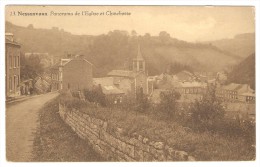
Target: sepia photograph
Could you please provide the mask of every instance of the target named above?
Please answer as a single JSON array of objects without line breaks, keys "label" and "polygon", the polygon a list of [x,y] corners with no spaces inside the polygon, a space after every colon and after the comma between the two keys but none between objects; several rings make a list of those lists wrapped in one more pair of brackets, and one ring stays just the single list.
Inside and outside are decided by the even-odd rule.
[{"label": "sepia photograph", "polygon": [[35,5],[5,5],[5,145],[6,161],[11,162],[171,162],[222,161],[256,161],[256,122],[255,39],[255,6],[249,6],[73,6],[49,5],[45,6]]}]

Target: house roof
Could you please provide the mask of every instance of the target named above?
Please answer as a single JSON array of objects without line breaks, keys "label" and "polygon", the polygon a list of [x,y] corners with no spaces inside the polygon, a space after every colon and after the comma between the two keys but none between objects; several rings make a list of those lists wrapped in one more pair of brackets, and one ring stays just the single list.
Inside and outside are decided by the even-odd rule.
[{"label": "house roof", "polygon": [[108,86],[113,85],[114,79],[113,81],[113,77],[105,77],[101,78],[93,78],[93,84],[95,85],[99,85],[99,84],[104,86]]},{"label": "house roof", "polygon": [[18,46],[22,46],[20,44],[15,41],[12,41],[6,38],[5,40],[5,44],[6,43],[12,44]]},{"label": "house roof", "polygon": [[192,73],[185,70],[183,71],[182,71],[178,73],[175,75],[178,80],[190,80],[194,78],[195,78],[195,74],[194,76]]},{"label": "house roof", "polygon": [[93,84],[97,86],[100,85],[103,93],[106,95],[119,94],[124,94],[124,92],[116,87],[113,82],[114,82],[114,81],[113,77],[104,77],[102,78],[93,78]]},{"label": "house roof", "polygon": [[249,93],[253,93],[254,92],[253,88],[252,90],[248,84],[242,84],[230,83],[230,84],[223,86],[222,89],[227,90],[236,91],[240,94],[247,92]]},{"label": "house roof", "polygon": [[113,70],[109,72],[108,75],[111,76],[115,76],[130,77],[132,75],[132,71],[122,70]]},{"label": "house roof", "polygon": [[102,86],[101,84],[102,92],[106,95],[110,95],[115,94],[113,95],[118,94],[124,94],[124,92],[113,85]]},{"label": "house roof", "polygon": [[207,86],[206,83],[200,82],[179,82],[181,87],[206,87]]},{"label": "house roof", "polygon": [[244,96],[248,96],[255,97],[255,93],[250,92],[246,92],[239,95]]},{"label": "house roof", "polygon": [[111,71],[106,75],[111,76],[125,77],[134,78],[138,75],[144,72],[142,71],[137,71],[139,72],[124,70],[113,70]]},{"label": "house roof", "polygon": [[244,87],[248,87],[250,85],[245,84],[241,84],[231,83],[222,87],[224,88],[222,89],[229,90],[234,90],[235,91],[240,89]]},{"label": "house roof", "polygon": [[229,90],[237,90],[240,86],[241,88],[241,84],[231,83],[230,84],[223,86],[222,89]]},{"label": "house roof", "polygon": [[93,64],[87,60],[83,58],[77,57],[73,59],[61,59],[60,65],[63,66],[64,66],[72,61],[84,61],[88,63],[93,66]]}]

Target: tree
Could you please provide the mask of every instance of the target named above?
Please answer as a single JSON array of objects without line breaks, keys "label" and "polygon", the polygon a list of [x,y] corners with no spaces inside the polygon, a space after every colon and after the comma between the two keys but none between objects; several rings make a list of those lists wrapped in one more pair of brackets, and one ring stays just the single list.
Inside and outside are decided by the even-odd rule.
[{"label": "tree", "polygon": [[102,91],[102,89],[100,85],[96,86],[92,89],[94,90],[90,90],[86,89],[82,92],[84,92],[84,95],[89,102],[91,102],[99,104],[102,106],[106,106],[106,101],[105,96]]},{"label": "tree", "polygon": [[159,34],[159,37],[162,43],[164,44],[168,44],[171,38],[170,34],[165,31],[161,31]]},{"label": "tree", "polygon": [[160,97],[161,101],[159,105],[159,108],[160,112],[164,112],[168,118],[172,119],[175,115],[177,110],[176,102],[180,97],[180,95],[177,91],[173,90],[167,90],[169,91],[161,92]]},{"label": "tree", "polygon": [[144,93],[143,94],[143,89],[144,88],[140,87],[138,89],[137,87],[136,94],[136,110],[140,112],[144,112],[147,108],[149,108],[148,100]]},{"label": "tree", "polygon": [[33,24],[29,24],[27,27],[27,28],[31,29],[35,29],[34,28]]},{"label": "tree", "polygon": [[36,78],[38,75],[42,74],[44,70],[42,65],[41,62],[40,58],[37,56],[31,55],[30,57],[26,58],[22,52],[21,54],[21,60],[20,58],[21,66],[21,80],[32,79]]},{"label": "tree", "polygon": [[223,107],[218,99],[215,94],[215,87],[214,87],[210,89],[209,89],[200,101],[198,100],[192,105],[190,109],[191,113],[191,117],[194,124],[194,125],[198,125],[199,127],[203,129],[207,129],[223,120],[224,119],[225,111]]},{"label": "tree", "polygon": [[137,37],[137,32],[134,30],[131,31],[131,36],[133,37]]},{"label": "tree", "polygon": [[169,39],[170,38],[170,34],[165,31],[161,31],[159,34],[159,37],[162,39]]},{"label": "tree", "polygon": [[144,37],[149,39],[151,37],[150,33],[145,33]]},{"label": "tree", "polygon": [[173,74],[174,75],[184,70],[192,72],[193,70],[191,66],[177,62],[172,62],[174,63],[170,63],[167,68],[167,72],[170,74]]}]

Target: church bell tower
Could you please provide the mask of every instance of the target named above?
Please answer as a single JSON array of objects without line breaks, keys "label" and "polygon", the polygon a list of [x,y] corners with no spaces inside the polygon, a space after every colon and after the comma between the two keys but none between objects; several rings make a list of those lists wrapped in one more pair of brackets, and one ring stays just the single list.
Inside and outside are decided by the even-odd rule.
[{"label": "church bell tower", "polygon": [[137,72],[141,71],[145,71],[145,61],[143,57],[141,51],[139,43],[138,45],[138,49],[136,58],[133,59],[133,71]]}]

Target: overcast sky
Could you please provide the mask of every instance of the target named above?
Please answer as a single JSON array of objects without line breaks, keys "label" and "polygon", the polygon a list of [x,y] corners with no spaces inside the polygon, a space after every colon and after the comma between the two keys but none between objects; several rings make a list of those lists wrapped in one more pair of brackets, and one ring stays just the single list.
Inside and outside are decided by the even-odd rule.
[{"label": "overcast sky", "polygon": [[[216,39],[231,38],[237,34],[255,32],[255,17],[254,8],[250,7],[215,7],[167,6],[86,6],[16,6],[8,6],[6,9],[6,20],[11,22],[16,25],[27,26],[32,23],[35,28],[45,28],[58,27],[74,34],[97,35],[106,33],[112,30],[125,30],[129,32],[135,30],[140,35],[147,33],[154,35],[158,35],[160,31],[167,31],[172,37],[192,42],[197,41],[218,40]],[[50,16],[51,11],[58,13],[70,12],[72,13],[84,11],[100,13],[105,12],[105,16]],[[47,12],[49,16],[17,16],[18,12],[18,11],[26,13],[29,12]],[[119,12],[130,12],[131,16],[107,16],[106,11]],[[11,12],[15,12],[16,16],[11,16]]]}]

